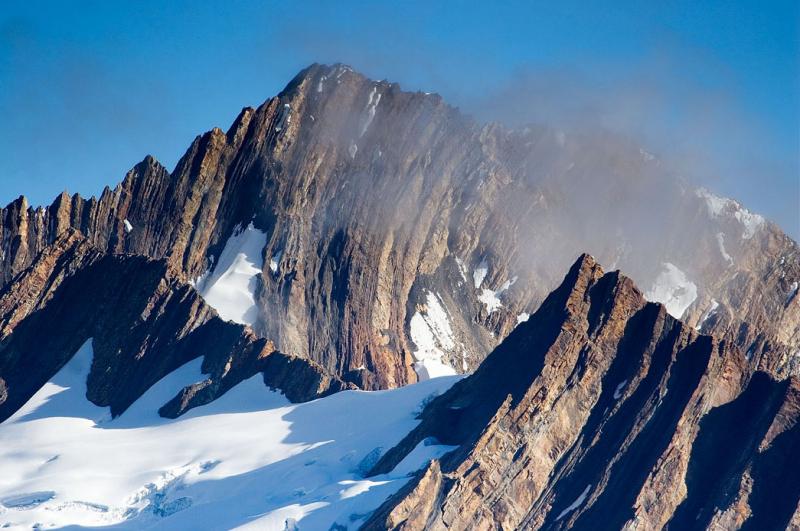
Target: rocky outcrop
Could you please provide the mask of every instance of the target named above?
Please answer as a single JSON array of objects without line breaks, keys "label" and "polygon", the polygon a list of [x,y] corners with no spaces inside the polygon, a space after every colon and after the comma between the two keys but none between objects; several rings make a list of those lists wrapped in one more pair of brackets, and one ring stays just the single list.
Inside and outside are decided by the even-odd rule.
[{"label": "rocky outcrop", "polygon": [[0,422],[9,417],[52,377],[88,339],[92,339],[94,357],[87,383],[87,398],[97,405],[110,407],[111,415],[119,415],[156,382],[190,360],[202,357],[206,379],[184,390],[176,389],[177,397],[162,408],[162,415],[174,417],[195,406],[210,402],[244,379],[262,373],[266,385],[281,390],[292,401],[308,400],[346,388],[345,384],[314,363],[278,352],[268,340],[257,337],[249,328],[221,320],[184,278],[165,261],[138,256],[102,253],[77,232],[67,229],[0,293]]},{"label": "rocky outcrop", "polygon": [[264,268],[256,291],[260,315],[253,332],[274,342],[277,349],[309,359],[364,388],[399,386],[417,379],[413,364],[442,363],[458,371],[471,370],[541,302],[577,253],[587,249],[602,261],[624,269],[655,297],[675,299],[670,309],[691,325],[727,338],[748,353],[749,367],[783,375],[800,371],[800,302],[796,296],[800,273],[798,245],[772,224],[735,203],[692,188],[677,180],[660,161],[627,140],[592,132],[570,135],[544,127],[515,130],[473,122],[434,94],[410,93],[389,82],[369,80],[346,67],[313,65],[299,74],[282,93],[255,109],[245,108],[226,133],[216,128],[196,139],[171,173],[149,156],[131,170],[118,186],[90,199],[62,194],[48,208],[31,208],[23,197],[0,210],[0,286],[28,267],[40,252],[72,227],[104,252],[137,254],[159,260],[191,279],[212,268],[236,227],[250,223],[267,234]]},{"label": "rocky outcrop", "polygon": [[800,497],[800,487],[790,449],[800,441],[799,380],[775,380],[763,371],[751,374],[745,354],[726,342],[701,334],[668,314],[662,305],[647,302],[630,279],[616,272],[604,273],[591,256],[583,255],[529,321],[519,325],[474,373],[425,406],[418,426],[400,444],[383,455],[371,473],[388,472],[419,444],[430,438],[457,448],[429,465],[371,516],[364,529],[754,529],[784,529],[794,516]]}]

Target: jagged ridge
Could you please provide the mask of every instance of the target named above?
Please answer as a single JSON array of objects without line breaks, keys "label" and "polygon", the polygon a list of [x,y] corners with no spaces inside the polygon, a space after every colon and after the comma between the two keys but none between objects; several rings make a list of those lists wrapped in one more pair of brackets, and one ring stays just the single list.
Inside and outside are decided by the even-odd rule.
[{"label": "jagged ridge", "polygon": [[478,370],[426,406],[419,426],[377,463],[372,474],[390,470],[419,443],[429,437],[458,448],[419,472],[414,480],[377,510],[364,529],[515,529],[730,528],[777,529],[786,527],[797,511],[800,487],[790,449],[800,438],[798,380],[775,381],[764,373],[749,374],[744,354],[724,342],[700,334],[668,315],[661,305],[646,302],[631,280],[616,272],[605,274],[591,257],[583,255],[531,319],[518,327],[484,362]]},{"label": "jagged ridge", "polygon": [[[568,135],[542,127],[512,131],[496,125],[479,126],[435,96],[404,92],[395,84],[370,80],[341,65],[313,65],[297,75],[282,93],[255,109],[245,108],[226,133],[217,128],[197,137],[171,174],[150,156],[134,167],[115,189],[106,188],[98,199],[61,194],[48,209],[31,209],[23,198],[0,211],[0,286],[27,267],[43,249],[70,227],[80,230],[100,250],[160,258],[192,279],[207,270],[235,229],[251,221],[268,235],[265,258],[279,257],[275,273],[265,267],[257,293],[262,316],[253,330],[283,351],[310,359],[364,388],[399,386],[417,379],[412,365],[426,348],[457,370],[472,369],[513,329],[520,314],[538,306],[577,252],[587,248],[604,262],[619,264],[644,286],[654,283],[663,262],[676,263],[697,286],[698,296],[683,315],[689,324],[727,337],[749,353],[751,367],[786,375],[799,369],[800,301],[791,291],[800,277],[800,255],[794,242],[773,225],[743,211],[739,205],[687,190],[639,147],[607,135]],[[411,326],[415,315],[425,316],[430,295],[439,298],[450,329],[427,348]]]},{"label": "jagged ridge", "polygon": [[87,339],[92,338],[95,356],[87,384],[87,398],[98,406],[110,406],[111,415],[118,416],[156,382],[190,360],[203,356],[203,371],[209,377],[182,391],[159,411],[163,416],[176,417],[192,407],[210,402],[238,383],[260,372],[268,386],[280,389],[291,401],[305,401],[346,388],[345,384],[312,362],[279,353],[269,341],[256,337],[249,328],[221,320],[184,278],[164,261],[133,255],[104,254],[94,247],[78,232],[68,229],[25,270],[0,292],[0,422],[9,417],[64,365]]}]

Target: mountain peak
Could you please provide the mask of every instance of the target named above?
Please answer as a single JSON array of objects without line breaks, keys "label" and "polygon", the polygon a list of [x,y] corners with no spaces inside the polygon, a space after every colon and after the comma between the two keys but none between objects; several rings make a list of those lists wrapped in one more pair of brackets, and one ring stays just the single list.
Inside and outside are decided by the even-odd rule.
[{"label": "mountain peak", "polygon": [[[597,261],[626,270],[647,292],[680,299],[679,312],[691,326],[722,333],[729,331],[744,350],[754,349],[753,364],[767,358],[771,371],[789,374],[794,369],[800,329],[796,298],[789,298],[800,271],[796,247],[766,226],[742,240],[740,227],[712,215],[697,197],[685,193],[631,145],[619,150],[615,139],[599,139],[585,149],[547,129],[511,134],[498,128],[482,128],[437,98],[400,90],[396,84],[371,80],[341,64],[312,64],[298,73],[281,94],[254,109],[245,106],[225,133],[218,128],[196,138],[171,173],[150,157],[132,169],[121,186],[105,190],[98,199],[61,198],[44,214],[21,212],[15,204],[2,213],[2,248],[8,255],[0,264],[0,285],[9,282],[67,227],[78,229],[98,248],[115,253],[133,253],[165,260],[192,279],[212,271],[228,241],[251,222],[266,234],[261,275],[252,295],[265,310],[253,327],[258,336],[272,339],[279,350],[305,356],[365,387],[394,387],[425,378],[425,359],[446,372],[473,370],[487,354],[540,304],[573,262],[559,305],[581,307],[586,289],[606,274]],[[610,277],[600,285],[613,289],[617,282]],[[659,270],[668,262],[671,268],[662,280]],[[778,306],[786,318],[769,318]],[[574,259],[582,248],[592,253]]]},{"label": "mountain peak", "polygon": [[[1,511],[48,525],[66,515],[52,510],[67,507],[99,524],[170,515],[178,527],[212,511],[231,518],[208,526],[231,529],[248,517],[226,507],[232,491],[254,514],[305,506],[306,528],[332,528],[315,505],[325,494],[338,525],[353,527],[420,466],[423,470],[377,512],[368,527],[497,528],[657,528],[702,520],[727,529],[755,514],[754,528],[772,528],[797,506],[795,457],[787,450],[797,446],[797,392],[775,378],[800,372],[800,259],[795,246],[773,226],[753,221],[741,207],[689,194],[635,147],[598,134],[574,139],[544,127],[521,132],[477,124],[433,96],[401,91],[395,83],[371,81],[343,65],[312,65],[258,109],[244,108],[225,133],[217,127],[196,138],[171,173],[150,157],[135,166],[120,184],[88,199],[63,194],[48,208],[30,209],[22,199],[0,213],[0,420],[41,391],[49,394],[76,357],[80,368],[74,395],[83,406],[103,406],[121,429],[136,403],[149,411],[148,422],[168,429],[191,425],[184,447],[158,465],[123,469],[134,478],[110,500],[69,495],[69,475],[51,485],[50,449],[59,445],[57,429],[43,439],[37,425],[2,424],[2,433],[37,433],[22,476],[42,483],[10,483],[0,497]],[[266,407],[271,414],[240,417],[236,430],[266,417],[267,428],[286,452],[277,462],[257,443],[250,465],[238,468],[242,439],[204,429],[220,444],[194,452],[194,431],[234,401],[234,412]],[[406,388],[369,396],[384,406],[352,407],[368,393],[346,393],[294,408],[284,402],[315,399],[357,385],[362,389]],[[67,456],[91,473],[95,492],[106,461],[88,463],[80,446]],[[252,485],[276,477],[276,495],[268,500]],[[307,479],[324,469],[331,482],[324,490]],[[364,471],[389,474],[363,490]],[[264,403],[265,386],[283,391],[277,402]],[[405,395],[391,428],[381,422]],[[669,308],[647,301],[632,279]],[[16,446],[0,458],[17,468]],[[150,458],[152,440],[135,451]],[[361,437],[365,417],[374,431]],[[421,411],[417,427],[410,422],[412,411]],[[219,474],[216,489],[203,479]],[[786,504],[765,511],[772,498]],[[289,517],[279,527],[296,527]]]},{"label": "mountain peak", "polygon": [[[787,385],[759,372],[751,379],[742,355],[670,317],[661,305],[646,302],[631,280],[615,272],[604,274],[592,257],[582,254],[556,289],[529,320],[519,325],[473,374],[425,406],[418,426],[378,461],[371,474],[388,473],[420,445],[443,444],[454,449],[420,470],[406,487],[399,491],[371,516],[364,529],[411,529],[423,522],[426,527],[448,529],[491,528],[592,529],[602,520],[608,528],[661,528],[669,521],[685,527],[697,514],[703,526],[738,518],[784,525],[792,515],[800,492],[800,482],[794,481],[777,516],[764,499],[752,497],[727,515],[713,514],[711,507],[726,508],[727,487],[713,490],[712,485],[746,486],[751,476],[733,465],[743,459],[762,472],[769,462],[790,462],[789,441],[800,440],[800,429],[789,428],[798,417],[795,394],[785,392]],[[756,489],[762,492],[780,484],[772,473],[761,472]],[[730,454],[708,456],[733,431]],[[699,441],[687,426],[697,426],[699,414],[711,410],[707,421],[700,422]],[[752,453],[753,443],[772,448],[769,459]],[[680,498],[687,467],[688,500]],[[775,432],[784,432],[780,445],[771,441]],[[719,405],[733,398],[736,405]],[[703,466],[713,460],[713,470]]]},{"label": "mountain peak", "polygon": [[[399,445],[385,455],[372,471],[376,474],[390,470],[425,437],[433,437],[445,444],[462,444],[476,437],[491,418],[497,414],[498,409],[518,406],[530,394],[533,382],[544,379],[552,393],[560,388],[550,380],[569,376],[562,370],[550,373],[555,365],[564,365],[569,356],[578,356],[587,344],[613,343],[616,339],[605,337],[613,333],[619,342],[626,321],[645,307],[646,302],[631,281],[615,272],[605,273],[593,257],[585,252],[575,262],[560,285],[545,300],[540,307],[527,321],[520,324],[484,361],[470,377],[458,383],[445,395],[435,401],[424,411],[422,423]],[[599,350],[596,354],[610,360],[614,352]],[[650,311],[650,319],[664,315]]]}]

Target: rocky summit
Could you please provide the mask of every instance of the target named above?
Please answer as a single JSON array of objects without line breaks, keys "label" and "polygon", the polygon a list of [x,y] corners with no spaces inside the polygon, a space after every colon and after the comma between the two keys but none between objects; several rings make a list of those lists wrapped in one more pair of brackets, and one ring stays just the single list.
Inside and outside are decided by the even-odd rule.
[{"label": "rocky summit", "polygon": [[780,381],[761,371],[749,372],[745,354],[729,343],[701,334],[669,315],[663,305],[647,302],[631,280],[618,272],[604,273],[591,257],[583,255],[530,320],[519,325],[476,371],[424,407],[419,425],[376,463],[371,474],[388,472],[422,441],[433,438],[456,449],[427,465],[415,478],[376,511],[364,528],[368,529],[780,529],[800,523],[800,485],[794,453],[800,443],[800,381],[794,377]]},{"label": "rocky summit", "polygon": [[603,131],[565,132],[537,125],[518,129],[476,122],[434,94],[405,92],[395,83],[371,80],[343,65],[313,65],[300,72],[279,95],[241,112],[227,131],[216,128],[196,138],[172,172],[148,156],[97,198],[62,193],[49,207],[31,207],[23,196],[0,210],[0,525],[22,529],[51,527],[329,529],[800,529],[800,473],[794,453],[800,446],[800,249],[779,227],[734,201],[692,186],[632,141]]},{"label": "rocky summit", "polygon": [[32,208],[23,197],[0,210],[0,285],[6,285],[64,232],[73,227],[102,252],[135,254],[162,261],[191,280],[214,271],[229,240],[250,224],[263,235],[252,264],[261,271],[252,285],[254,334],[273,342],[277,350],[310,359],[345,380],[366,389],[396,387],[435,375],[469,372],[523,319],[537,308],[578,254],[587,250],[603,263],[628,272],[652,299],[664,303],[671,314],[704,331],[726,337],[749,353],[750,366],[780,376],[800,371],[800,302],[796,297],[800,266],[798,245],[773,224],[734,201],[691,186],[670,173],[659,159],[631,142],[600,131],[576,135],[537,126],[516,130],[493,124],[479,125],[434,94],[403,92],[396,83],[370,80],[344,65],[314,65],[300,72],[280,94],[255,109],[245,107],[226,132],[217,128],[197,137],[171,173],[150,156],[135,166],[115,188],[88,199],[63,193],[47,208]]}]

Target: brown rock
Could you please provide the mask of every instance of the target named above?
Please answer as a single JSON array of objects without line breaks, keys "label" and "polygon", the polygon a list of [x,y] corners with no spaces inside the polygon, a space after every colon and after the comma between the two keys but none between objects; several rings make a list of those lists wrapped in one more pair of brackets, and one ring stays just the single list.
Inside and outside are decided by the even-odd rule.
[{"label": "brown rock", "polygon": [[92,338],[94,357],[87,383],[87,398],[98,406],[110,406],[112,415],[119,415],[153,384],[188,361],[203,356],[203,370],[208,379],[184,391],[162,410],[164,415],[177,416],[190,408],[213,400],[241,381],[262,372],[266,386],[282,390],[291,401],[304,401],[346,388],[345,384],[312,362],[277,352],[267,340],[258,338],[249,328],[221,320],[182,276],[163,260],[154,260],[139,256],[104,254],[92,246],[77,232],[70,230],[64,233],[0,293],[0,422],[9,417],[64,365],[85,341]]},{"label": "brown rock", "polygon": [[669,317],[662,306],[647,302],[630,280],[617,272],[604,274],[591,257],[583,255],[531,319],[518,327],[484,362],[476,372],[427,405],[417,428],[378,461],[372,473],[386,473],[428,436],[457,448],[421,471],[411,483],[379,508],[365,525],[365,529],[609,529],[711,528],[723,524],[733,528],[778,529],[787,526],[800,499],[800,485],[788,449],[797,444],[800,430],[796,379],[776,381],[761,371],[751,376],[744,354]]},{"label": "brown rock", "polygon": [[[23,197],[0,210],[0,287],[30,265],[39,253],[69,227],[80,231],[99,249],[158,258],[193,279],[210,267],[237,226],[251,222],[268,235],[264,261],[281,254],[276,274],[265,267],[257,295],[262,316],[253,331],[273,341],[279,350],[314,360],[328,370],[366,387],[392,387],[415,381],[411,319],[430,291],[440,297],[452,331],[452,342],[440,345],[445,361],[458,370],[473,369],[516,326],[518,314],[538,307],[577,253],[587,248],[603,262],[624,268],[644,288],[652,285],[665,261],[677,265],[698,288],[698,297],[683,316],[687,323],[736,343],[749,355],[749,366],[781,376],[800,372],[800,298],[791,294],[800,277],[798,245],[772,224],[749,215],[731,201],[716,210],[630,141],[591,131],[569,135],[546,128],[509,129],[475,123],[434,95],[404,92],[395,84],[370,80],[341,65],[312,65],[291,81],[285,90],[256,109],[245,108],[226,133],[216,128],[196,139],[171,173],[149,156],[135,166],[113,190],[106,187],[99,199],[60,195],[49,208],[31,209]],[[501,306],[489,312],[484,290],[500,293]],[[474,271],[485,265],[485,279],[475,288]]]}]

